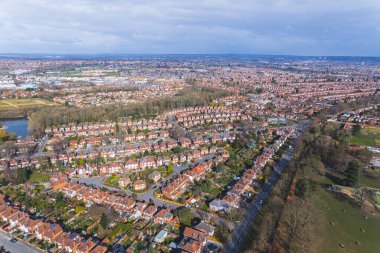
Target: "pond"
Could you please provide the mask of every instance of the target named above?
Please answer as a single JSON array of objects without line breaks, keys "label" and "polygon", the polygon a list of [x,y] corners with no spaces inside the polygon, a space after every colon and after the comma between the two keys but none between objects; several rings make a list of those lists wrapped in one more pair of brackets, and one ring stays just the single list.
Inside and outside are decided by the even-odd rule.
[{"label": "pond", "polygon": [[28,119],[16,119],[14,120],[8,120],[0,121],[0,124],[7,127],[6,128],[7,132],[11,132],[16,134],[17,136],[22,137],[27,137],[29,133],[28,126]]}]

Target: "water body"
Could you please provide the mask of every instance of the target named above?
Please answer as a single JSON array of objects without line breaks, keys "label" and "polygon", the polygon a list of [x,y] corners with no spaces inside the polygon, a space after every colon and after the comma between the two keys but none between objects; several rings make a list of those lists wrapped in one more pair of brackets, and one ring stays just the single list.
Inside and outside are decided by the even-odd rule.
[{"label": "water body", "polygon": [[0,121],[1,124],[6,127],[7,132],[11,132],[16,134],[17,136],[22,137],[26,137],[29,135],[28,124],[28,119],[17,119],[13,120],[10,120]]}]

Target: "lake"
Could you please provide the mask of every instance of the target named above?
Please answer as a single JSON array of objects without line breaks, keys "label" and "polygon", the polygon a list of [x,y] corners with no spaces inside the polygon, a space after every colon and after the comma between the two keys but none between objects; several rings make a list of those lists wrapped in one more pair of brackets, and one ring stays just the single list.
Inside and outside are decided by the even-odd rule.
[{"label": "lake", "polygon": [[15,133],[17,135],[21,137],[27,137],[29,133],[28,126],[28,119],[16,119],[14,120],[8,120],[0,121],[0,122],[2,125],[7,127],[6,131],[9,132]]}]

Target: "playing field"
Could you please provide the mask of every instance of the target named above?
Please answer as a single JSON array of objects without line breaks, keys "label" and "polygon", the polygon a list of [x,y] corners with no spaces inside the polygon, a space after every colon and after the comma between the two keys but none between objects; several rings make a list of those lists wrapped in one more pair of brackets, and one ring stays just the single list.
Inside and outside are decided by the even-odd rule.
[{"label": "playing field", "polygon": [[1,99],[0,102],[0,111],[3,110],[22,109],[26,109],[36,107],[51,105],[54,105],[54,103],[43,99],[35,98],[28,98],[26,99]]},{"label": "playing field", "polygon": [[[322,212],[326,218],[326,222],[323,226],[323,235],[324,241],[321,246],[320,252],[329,253],[354,253],[358,252],[373,253],[379,252],[379,241],[378,234],[380,230],[380,218],[378,214],[374,215],[368,212],[365,212],[345,201],[334,198],[333,195],[327,192],[323,188],[318,188],[318,194],[323,203]],[[341,243],[345,247],[340,247]]]},{"label": "playing field", "polygon": [[362,146],[379,146],[380,144],[380,128],[376,127],[369,127],[362,129],[362,130],[360,134],[353,135],[351,140],[350,143],[351,144]]}]

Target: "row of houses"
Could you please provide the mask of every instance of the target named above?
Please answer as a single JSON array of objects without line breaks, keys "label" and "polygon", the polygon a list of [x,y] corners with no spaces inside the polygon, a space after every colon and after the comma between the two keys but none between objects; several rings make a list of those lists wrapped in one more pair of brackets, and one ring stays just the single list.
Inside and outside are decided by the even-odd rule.
[{"label": "row of houses", "polygon": [[190,122],[198,120],[205,120],[210,119],[215,120],[223,118],[226,118],[239,117],[243,115],[241,111],[242,110],[236,110],[230,111],[226,109],[217,112],[213,112],[189,113],[181,113],[176,115],[176,118],[178,122],[183,122],[187,121]]},{"label": "row of houses", "polygon": [[203,162],[189,170],[187,170],[178,175],[170,182],[165,186],[161,188],[162,195],[166,198],[171,199],[178,199],[185,190],[187,189],[191,182],[200,180],[204,177],[205,173],[211,169],[214,166],[228,159],[228,152],[226,153],[220,154],[213,158],[207,161]]},{"label": "row of houses", "polygon": [[[147,143],[124,145],[112,148],[104,148],[101,150],[83,151],[64,153],[57,155],[54,154],[41,156],[35,156],[31,158],[25,158],[3,159],[0,160],[0,170],[3,170],[7,168],[15,169],[16,168],[39,167],[50,164],[55,165],[59,162],[64,165],[66,165],[79,159],[94,160],[100,157],[106,160],[111,159],[122,158],[133,155],[143,154],[146,152],[167,152],[177,147],[188,148],[192,150],[190,153],[172,157],[171,162],[175,164],[188,161],[189,157],[197,158],[199,153],[202,155],[210,153],[215,153],[217,148],[213,146],[209,148],[199,146],[214,143],[221,143],[227,141],[231,142],[236,138],[234,134],[225,135],[219,134],[215,134],[208,137],[196,137],[192,139],[188,138],[180,138],[179,141],[171,140],[153,143]],[[160,160],[156,163],[160,164]]]},{"label": "row of houses", "polygon": [[182,108],[175,110],[171,111],[176,117],[178,119],[182,117],[187,117],[191,115],[198,114],[206,115],[209,114],[216,114],[220,115],[226,113],[233,116],[234,115],[240,115],[241,113],[241,109],[235,108],[228,106],[221,107],[213,106],[202,106],[198,107],[192,107]]},{"label": "row of houses", "polygon": [[210,209],[215,212],[228,212],[232,208],[238,208],[240,204],[242,195],[249,189],[252,188],[254,181],[258,176],[265,165],[273,156],[277,151],[284,143],[287,139],[291,132],[287,132],[274,142],[274,143],[263,149],[262,153],[255,158],[253,167],[246,170],[240,178],[226,194],[225,196],[219,199],[215,199],[209,203]]},{"label": "row of houses", "polygon": [[57,176],[52,176],[50,183],[52,188],[60,191],[64,193],[67,198],[74,198],[89,204],[95,203],[101,205],[111,208],[122,217],[127,218],[143,218],[148,220],[152,220],[156,224],[166,224],[171,222],[174,217],[171,209],[165,208],[159,209],[156,205],[143,202],[136,201],[127,196],[119,196],[113,193],[84,185],[73,181],[69,181],[62,175]]},{"label": "row of houses", "polygon": [[[81,138],[80,140],[71,140],[66,143],[68,144],[62,145],[68,150],[72,150],[104,146],[122,144],[132,142],[136,142],[151,141],[160,138],[163,140],[169,137],[169,131],[151,131],[146,134],[142,132],[135,134],[115,135],[99,137],[100,136],[93,136]],[[54,151],[54,145],[61,142],[61,139],[55,136],[50,139],[45,147],[47,151]],[[161,145],[166,147],[167,142],[166,142]],[[174,142],[176,141],[168,139],[169,142]]]},{"label": "row of houses", "polygon": [[160,156],[154,157],[152,156],[144,157],[140,159],[128,159],[124,162],[113,162],[101,165],[94,163],[87,163],[82,166],[76,166],[73,168],[71,176],[77,176],[81,177],[93,174],[108,175],[115,173],[128,173],[142,171],[148,168],[155,168],[161,166],[166,166],[170,164],[176,165],[186,163],[190,163],[191,161],[199,159],[204,156],[211,154],[221,154],[225,156],[227,151],[223,149],[214,146],[210,148],[206,148],[206,147],[184,153],[183,154],[167,156]]},{"label": "row of houses", "polygon": [[109,122],[90,124],[91,123],[78,125],[71,124],[67,126],[49,128],[45,129],[45,133],[59,138],[65,137],[84,136],[93,136],[113,134],[117,131],[122,132],[135,131],[152,130],[167,129],[172,127],[171,123],[164,120],[151,119],[145,120],[129,120],[118,122]]},{"label": "row of houses", "polygon": [[3,196],[0,197],[0,217],[2,221],[9,223],[9,226],[5,228],[9,231],[16,228],[25,233],[34,235],[38,240],[42,240],[50,244],[52,244],[56,247],[70,253],[104,253],[108,251],[107,247],[98,244],[94,239],[90,237],[86,239],[82,237],[77,233],[65,232],[59,224],[46,222],[39,219],[32,219],[29,214],[18,209],[5,204]]},{"label": "row of houses", "polygon": [[250,119],[245,115],[243,115],[241,116],[222,117],[220,118],[210,118],[206,119],[194,120],[189,121],[185,120],[181,123],[184,127],[192,127],[197,125],[201,125],[213,123],[225,123],[229,122],[230,123],[241,120],[246,120]]},{"label": "row of houses", "polygon": [[379,105],[374,105],[363,108],[361,108],[357,110],[343,113],[337,117],[339,121],[345,122],[360,123],[376,125],[380,125],[380,117],[375,115],[372,113],[366,113],[368,112],[375,111],[379,109]]}]

